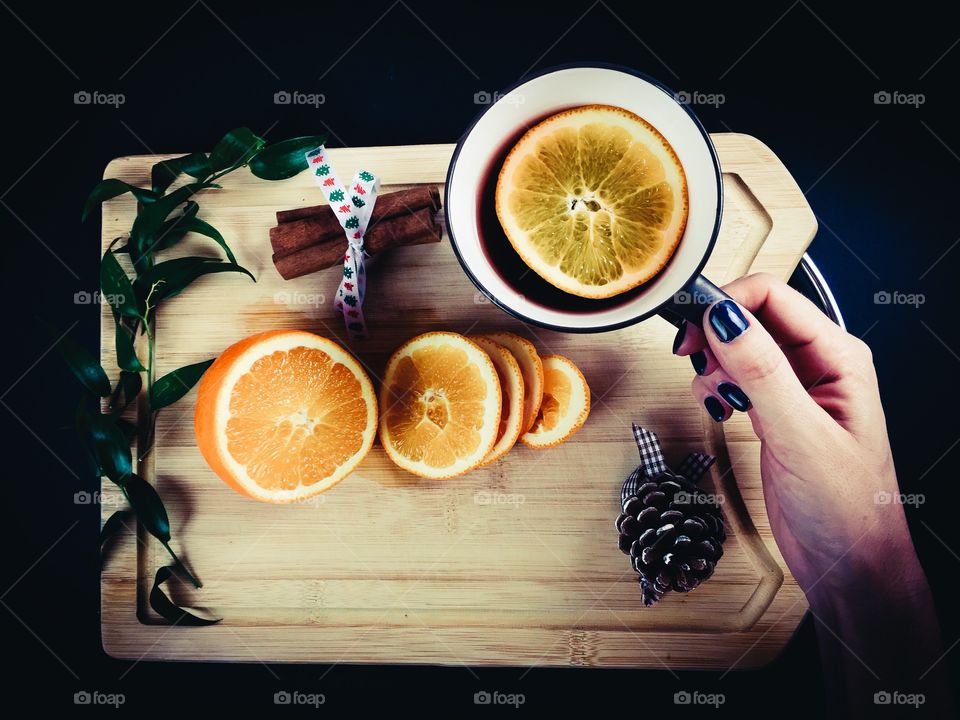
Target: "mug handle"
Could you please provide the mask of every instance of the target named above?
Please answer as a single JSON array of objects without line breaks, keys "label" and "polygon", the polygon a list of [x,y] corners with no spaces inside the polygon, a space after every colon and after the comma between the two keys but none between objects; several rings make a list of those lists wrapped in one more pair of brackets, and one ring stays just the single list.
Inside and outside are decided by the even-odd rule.
[{"label": "mug handle", "polygon": [[680,326],[684,320],[698,327],[702,327],[703,315],[708,306],[720,300],[730,298],[724,291],[702,275],[698,274],[657,310],[658,314],[676,326]]}]

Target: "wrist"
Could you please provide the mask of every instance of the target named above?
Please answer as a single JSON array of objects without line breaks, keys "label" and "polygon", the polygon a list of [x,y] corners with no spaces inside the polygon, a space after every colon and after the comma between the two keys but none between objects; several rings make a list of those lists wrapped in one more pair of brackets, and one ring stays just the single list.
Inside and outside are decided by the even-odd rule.
[{"label": "wrist", "polygon": [[826,576],[807,591],[807,599],[813,613],[824,618],[831,617],[843,622],[870,621],[878,615],[888,616],[929,602],[929,589],[925,575],[905,527],[903,532],[887,533],[872,537],[863,537],[829,572],[830,578]]}]

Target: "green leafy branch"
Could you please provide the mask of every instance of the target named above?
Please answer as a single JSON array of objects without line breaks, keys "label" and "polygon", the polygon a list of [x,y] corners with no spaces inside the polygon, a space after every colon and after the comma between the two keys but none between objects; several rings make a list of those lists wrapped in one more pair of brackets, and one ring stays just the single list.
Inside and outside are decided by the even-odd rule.
[{"label": "green leafy branch", "polygon": [[[74,421],[93,475],[107,478],[118,486],[131,507],[112,514],[101,531],[101,547],[122,527],[132,511],[141,525],[168,551],[173,566],[159,569],[150,598],[151,607],[170,622],[202,625],[213,621],[195,616],[172,603],[160,587],[176,571],[198,588],[202,585],[171,548],[171,528],[165,507],[155,488],[137,473],[130,446],[136,439],[138,464],[152,448],[157,412],[179,400],[196,384],[213,360],[187,365],[155,380],[156,343],[152,328],[158,305],[184,291],[192,283],[205,275],[227,272],[245,274],[255,281],[253,275],[238,263],[221,232],[199,217],[200,206],[196,199],[204,191],[221,188],[217,180],[246,165],[256,177],[268,180],[289,179],[308,166],[303,153],[325,142],[322,136],[299,137],[270,144],[245,127],[228,132],[210,153],[198,152],[158,162],[151,169],[151,188],[142,188],[114,178],[103,180],[92,190],[83,209],[84,221],[105,201],[130,193],[138,203],[136,217],[128,233],[114,240],[103,255],[100,267],[101,297],[109,303],[114,318],[116,359],[121,372],[114,386],[104,368],[87,351],[68,338],[62,336],[56,346],[86,391],[78,406]],[[164,259],[158,257],[178,244],[190,232],[212,239],[226,258],[187,256]],[[136,424],[123,416],[145,388],[145,403],[140,407]],[[137,352],[138,332],[145,347],[146,363]],[[170,190],[183,175],[190,180]]]}]

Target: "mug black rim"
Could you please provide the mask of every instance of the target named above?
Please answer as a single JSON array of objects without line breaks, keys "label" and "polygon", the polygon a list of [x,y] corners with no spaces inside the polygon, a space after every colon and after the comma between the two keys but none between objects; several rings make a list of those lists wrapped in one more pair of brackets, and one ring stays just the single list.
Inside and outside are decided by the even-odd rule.
[{"label": "mug black rim", "polygon": [[[618,71],[641,79],[661,90],[686,112],[705,141],[713,163],[717,189],[717,208],[712,233],[704,253],[695,270],[682,285],[680,290],[700,275],[714,248],[720,229],[724,200],[721,168],[715,148],[709,135],[699,119],[687,105],[677,100],[676,93],[660,81],[632,68],[616,64],[601,62],[582,62],[555,65],[524,76],[504,90],[502,94],[507,94],[525,83],[545,75],[564,70],[583,68],[598,68]],[[461,255],[451,221],[449,203],[444,203],[444,213],[447,230],[454,253],[463,270],[471,281],[494,305],[515,318],[542,328],[569,333],[592,333],[607,332],[628,327],[655,315],[671,301],[666,301],[646,312],[619,322],[601,326],[581,327],[571,327],[553,324],[531,318],[507,306],[497,298],[480,282]],[[448,192],[462,147],[479,121],[496,103],[492,103],[477,114],[458,141],[448,168],[445,183]]]}]

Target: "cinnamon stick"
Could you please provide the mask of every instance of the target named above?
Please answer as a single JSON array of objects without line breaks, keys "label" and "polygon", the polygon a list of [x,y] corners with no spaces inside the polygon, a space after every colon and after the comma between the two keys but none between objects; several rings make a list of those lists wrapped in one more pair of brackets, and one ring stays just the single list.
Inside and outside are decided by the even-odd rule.
[{"label": "cinnamon stick", "polygon": [[[328,204],[277,212],[278,226],[269,231],[274,254],[282,256],[330,239],[343,232],[333,211]],[[440,208],[439,191],[435,186],[420,186],[410,189],[381,195],[377,198],[369,223],[371,229],[387,219],[409,214],[428,206],[435,212]]]},{"label": "cinnamon stick", "polygon": [[[368,252],[374,254],[393,247],[439,242],[441,238],[441,228],[435,221],[435,211],[430,207],[424,207],[414,212],[389,218],[370,228],[365,234],[364,245]],[[347,240],[341,228],[338,234],[328,239],[287,254],[274,254],[273,261],[283,279],[291,279],[339,264],[348,248]]]}]

